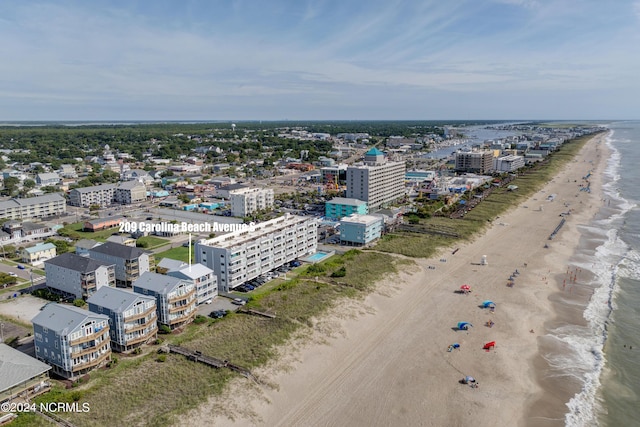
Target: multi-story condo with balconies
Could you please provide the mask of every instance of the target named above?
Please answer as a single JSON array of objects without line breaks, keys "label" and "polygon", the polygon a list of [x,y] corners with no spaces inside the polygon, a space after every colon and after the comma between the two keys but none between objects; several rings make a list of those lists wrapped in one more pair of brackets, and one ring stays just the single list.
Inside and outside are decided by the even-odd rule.
[{"label": "multi-story condo with balconies", "polygon": [[123,289],[107,287],[103,287],[87,300],[91,312],[108,315],[109,319],[109,327],[112,349],[119,352],[128,352],[157,337],[157,324],[156,299],[151,296],[146,296]]},{"label": "multi-story condo with balconies", "polygon": [[93,205],[97,205],[101,207],[105,207],[113,204],[116,185],[114,184],[104,184],[90,187],[77,188],[70,190],[68,203],[73,206],[84,207],[89,207]]},{"label": "multi-story condo with balconies", "polygon": [[122,204],[127,204],[138,203],[146,200],[147,192],[146,186],[138,181],[126,181],[121,183],[116,187],[114,195],[114,202]]},{"label": "multi-story condo with balconies", "polygon": [[169,326],[172,330],[191,322],[197,313],[196,308],[196,287],[192,281],[151,272],[146,272],[139,277],[133,284],[133,291],[142,295],[150,296],[156,298],[156,307],[159,324]]},{"label": "multi-story condo with balconies", "polygon": [[364,157],[364,164],[351,166],[347,167],[347,188],[346,197],[361,200],[366,202],[370,210],[391,202],[400,198],[406,194],[404,186],[404,178],[406,170],[406,164],[403,162],[390,162],[385,159],[384,153],[374,147],[367,152]]},{"label": "multi-story condo with balconies", "polygon": [[226,292],[267,272],[299,258],[315,253],[317,248],[317,221],[313,218],[302,216],[287,215],[260,223],[246,230],[238,230],[206,240],[201,240],[195,244],[196,261],[209,267],[216,273],[219,291]]},{"label": "multi-story condo with balconies", "polygon": [[455,154],[455,172],[463,172],[479,174],[483,174],[490,173],[493,168],[493,160],[494,156],[492,151],[486,150],[488,151],[457,151]]},{"label": "multi-story condo with balconies", "polygon": [[8,218],[6,219],[27,220],[62,215],[66,213],[66,201],[59,193],[52,193],[35,197],[20,199],[14,198],[0,202],[0,219]]},{"label": "multi-story condo with balconies", "polygon": [[53,303],[45,306],[32,320],[34,331],[34,341],[36,358],[52,366],[52,372],[65,378],[71,379],[80,376],[101,365],[110,359],[111,353],[108,318],[106,315],[96,314],[76,307]]},{"label": "multi-story condo with balconies", "polygon": [[152,253],[147,252],[135,247],[126,246],[121,244],[111,242],[107,242],[88,250],[90,258],[98,260],[105,263],[115,265],[115,272],[116,286],[121,287],[131,287],[134,281],[140,277],[143,273],[155,270],[155,259]]},{"label": "multi-story condo with balconies", "polygon": [[274,200],[274,193],[273,189],[252,188],[242,188],[229,191],[229,197],[231,204],[231,210],[232,216],[241,217],[245,217],[254,212],[273,208]]},{"label": "multi-story condo with balconies", "polygon": [[177,260],[173,260],[165,258],[158,265],[158,271],[163,263],[164,264],[167,275],[178,278],[192,281],[196,287],[196,303],[199,305],[207,302],[218,296],[217,277],[212,269],[202,264],[197,263],[191,265]]},{"label": "multi-story condo with balconies", "polygon": [[44,262],[45,271],[47,282],[47,286],[62,292],[67,295],[71,295],[76,299],[86,299],[103,287],[115,286],[115,265],[70,253],[65,253]]}]

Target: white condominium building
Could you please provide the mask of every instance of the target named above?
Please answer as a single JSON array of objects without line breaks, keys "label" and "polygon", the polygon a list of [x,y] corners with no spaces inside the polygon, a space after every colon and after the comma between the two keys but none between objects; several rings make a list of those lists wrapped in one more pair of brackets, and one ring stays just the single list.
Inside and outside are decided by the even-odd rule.
[{"label": "white condominium building", "polygon": [[311,217],[295,216],[287,215],[255,225],[252,229],[235,231],[211,239],[198,241],[195,246],[196,261],[207,266],[216,273],[218,286],[221,291],[226,292],[267,272],[299,258],[315,253],[317,248],[317,221]]},{"label": "white condominium building", "polygon": [[71,206],[84,207],[88,207],[95,205],[102,207],[110,206],[113,202],[116,186],[115,184],[104,184],[95,186],[70,189],[69,196],[69,203]]},{"label": "white condominium building", "polygon": [[272,208],[274,203],[274,193],[273,189],[250,188],[242,188],[230,191],[229,192],[229,196],[231,203],[231,211],[233,216],[240,217],[245,217],[256,211]]},{"label": "white condominium building", "polygon": [[387,162],[384,157],[384,153],[374,147],[365,154],[365,164],[358,166],[349,166],[347,169],[347,188],[346,197],[366,201],[370,209],[379,207],[384,204],[389,203],[405,195],[404,181],[406,168],[405,162]]},{"label": "white condominium building", "polygon": [[66,213],[66,201],[64,197],[58,193],[53,193],[40,196],[21,199],[15,198],[0,202],[0,218],[23,220],[27,220],[62,215]]}]

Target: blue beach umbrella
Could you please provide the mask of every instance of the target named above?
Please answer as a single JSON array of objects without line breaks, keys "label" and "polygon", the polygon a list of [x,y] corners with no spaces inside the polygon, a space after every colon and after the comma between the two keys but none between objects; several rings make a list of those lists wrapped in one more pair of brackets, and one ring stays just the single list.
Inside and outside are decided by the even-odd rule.
[{"label": "blue beach umbrella", "polygon": [[482,303],[484,308],[491,307],[495,308],[495,303],[493,301],[487,300]]},{"label": "blue beach umbrella", "polygon": [[457,326],[458,329],[461,330],[467,330],[468,328],[474,326],[468,322],[459,322]]}]

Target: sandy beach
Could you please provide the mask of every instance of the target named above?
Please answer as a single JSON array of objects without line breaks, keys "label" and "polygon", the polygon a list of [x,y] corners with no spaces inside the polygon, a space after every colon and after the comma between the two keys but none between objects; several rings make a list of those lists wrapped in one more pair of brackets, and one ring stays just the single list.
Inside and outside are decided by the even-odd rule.
[{"label": "sandy beach", "polygon": [[[450,249],[431,259],[415,259],[416,266],[393,277],[382,278],[375,292],[362,301],[344,302],[318,321],[314,329],[301,332],[302,337],[281,350],[282,358],[256,373],[270,386],[250,384],[244,379],[234,381],[227,396],[214,399],[181,419],[181,425],[288,426],[431,426],[562,425],[563,401],[557,399],[564,393],[542,401],[543,388],[539,382],[539,340],[545,333],[545,323],[554,318],[551,296],[560,292],[579,292],[580,280],[566,282],[570,259],[580,241],[579,225],[590,222],[602,204],[601,178],[609,154],[601,133],[584,146],[576,158],[539,192],[495,220],[487,232],[453,254]],[[591,171],[591,192],[580,191],[581,178]],[[562,219],[561,214],[569,211],[566,222],[552,241],[548,238]],[[467,374],[478,380],[478,388],[458,383]],[[485,299],[496,302],[495,314],[480,306]],[[460,320],[475,325],[467,331],[454,330]],[[473,291],[467,295],[454,292],[468,283]],[[484,351],[483,344],[496,341],[496,348]],[[448,352],[449,344],[460,343],[460,349]],[[508,279],[517,270],[513,286],[507,286]],[[496,324],[490,328],[483,325],[491,319]],[[479,265],[484,254],[489,265]]]}]

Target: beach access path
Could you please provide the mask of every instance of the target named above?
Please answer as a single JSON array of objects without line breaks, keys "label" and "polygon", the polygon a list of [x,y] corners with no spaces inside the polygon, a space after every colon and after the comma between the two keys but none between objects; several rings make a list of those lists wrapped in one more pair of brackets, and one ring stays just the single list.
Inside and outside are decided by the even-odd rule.
[{"label": "beach access path", "polygon": [[[606,134],[594,136],[562,171],[539,192],[494,221],[488,231],[452,254],[452,247],[430,259],[416,259],[416,265],[394,276],[382,279],[374,292],[361,301],[345,301],[317,322],[313,330],[304,331],[305,339],[296,340],[281,349],[282,358],[254,373],[273,386],[267,387],[234,380],[227,395],[213,399],[180,419],[181,425],[288,426],[458,426],[535,425],[536,419],[525,419],[525,415],[542,390],[536,382],[533,361],[538,351],[538,339],[544,332],[544,322],[554,317],[549,297],[551,293],[564,291],[554,278],[564,272],[579,242],[579,226],[589,222],[602,204],[601,179],[609,153],[604,141]],[[474,388],[458,383],[466,374],[475,377],[480,385]],[[590,172],[591,193],[579,190],[583,177]],[[552,241],[548,238],[568,210],[565,223]],[[453,330],[460,320],[475,325],[467,331]],[[487,299],[497,304],[495,313],[479,307]],[[467,295],[456,293],[462,284],[470,284],[472,291]],[[487,352],[483,347],[488,341],[496,341],[496,347]],[[564,425],[561,412],[556,420],[544,425]],[[507,286],[509,277],[518,269],[513,286]],[[461,348],[448,352],[448,346],[458,342]],[[496,323],[491,329],[483,325],[490,319]],[[489,264],[479,265],[484,254]]]}]

